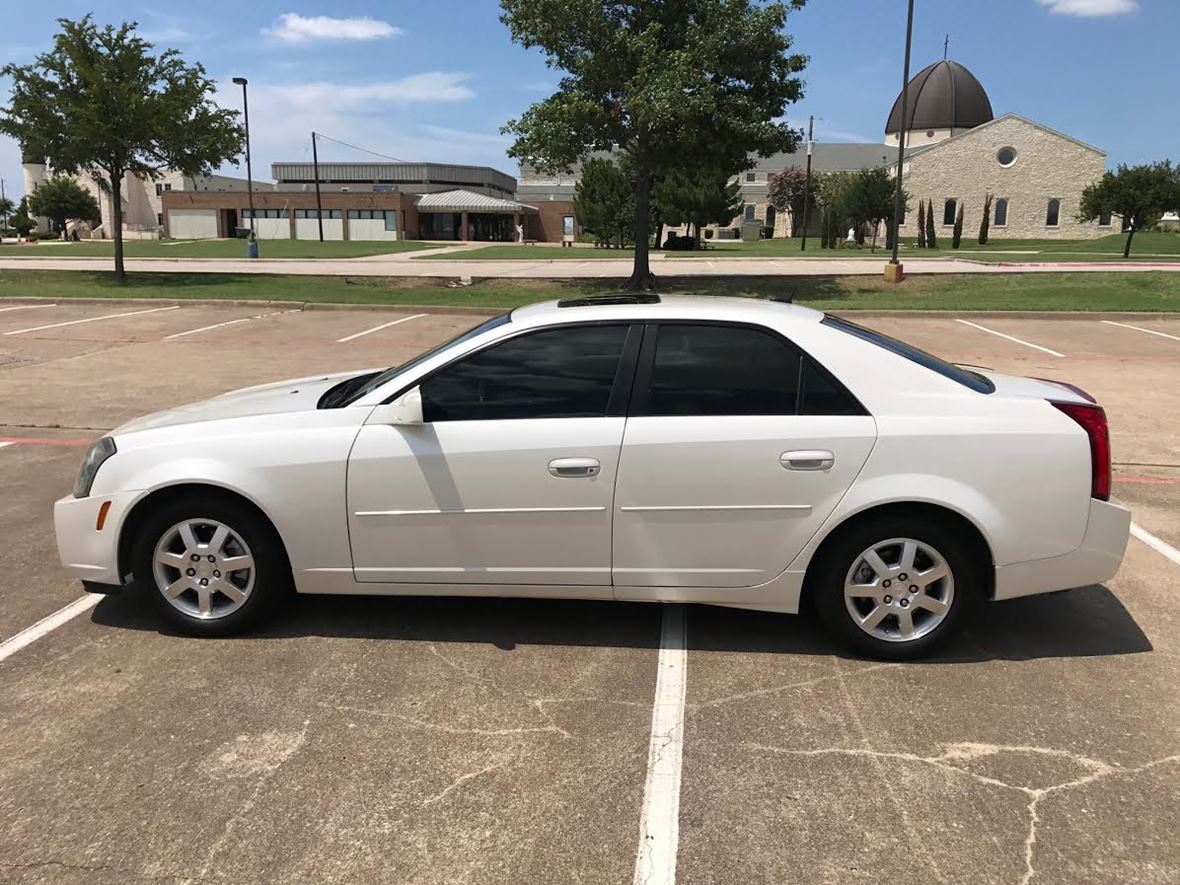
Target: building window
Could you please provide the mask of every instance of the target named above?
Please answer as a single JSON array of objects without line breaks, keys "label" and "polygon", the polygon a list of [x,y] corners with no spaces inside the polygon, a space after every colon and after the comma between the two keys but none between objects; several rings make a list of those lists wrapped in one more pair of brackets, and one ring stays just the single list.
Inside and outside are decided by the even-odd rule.
[{"label": "building window", "polygon": [[996,155],[997,161],[1001,167],[1008,168],[1014,165],[1017,159],[1017,153],[1015,149],[1009,146],[1001,148]]},{"label": "building window", "polygon": [[157,213],[157,225],[162,227],[164,223],[164,218],[163,213]]},{"label": "building window", "polygon": [[1112,225],[1112,212],[1104,212],[1100,214],[1098,224],[1102,227],[1108,227]]},{"label": "building window", "polygon": [[1000,198],[995,201],[994,210],[994,225],[998,227],[1006,226],[1008,210],[1008,198]]},{"label": "building window", "polygon": [[1046,226],[1051,227],[1056,227],[1059,225],[1060,211],[1060,200],[1056,198],[1049,200],[1046,217]]},{"label": "building window", "polygon": [[384,229],[388,232],[397,232],[397,226],[396,211],[390,210],[384,212]]},{"label": "building window", "polygon": [[943,226],[950,226],[954,224],[957,207],[957,199],[947,199],[944,205]]},{"label": "building window", "polygon": [[744,219],[747,221],[751,221],[755,220],[756,206],[752,204],[746,204],[744,211]]},{"label": "building window", "polygon": [[[287,218],[286,211],[280,209],[255,209],[253,214],[256,219],[271,218],[269,219]],[[251,210],[247,209],[241,209],[242,219],[249,219],[251,216]]]},{"label": "building window", "polygon": [[745,179],[747,183],[751,183],[755,182],[756,178],[756,174],[753,172],[747,172]]}]

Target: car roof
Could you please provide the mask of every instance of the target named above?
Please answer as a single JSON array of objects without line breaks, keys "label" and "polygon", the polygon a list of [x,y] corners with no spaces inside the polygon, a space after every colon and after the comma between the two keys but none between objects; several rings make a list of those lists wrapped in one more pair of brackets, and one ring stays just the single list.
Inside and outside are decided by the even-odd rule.
[{"label": "car roof", "polygon": [[527,326],[540,326],[570,322],[614,320],[706,320],[755,323],[763,325],[779,325],[785,322],[818,323],[824,315],[821,311],[784,302],[755,298],[724,296],[662,295],[657,298],[637,297],[633,303],[619,303],[613,300],[629,298],[625,293],[601,298],[572,299],[573,303],[560,301],[549,301],[524,306],[511,311],[512,323]]}]

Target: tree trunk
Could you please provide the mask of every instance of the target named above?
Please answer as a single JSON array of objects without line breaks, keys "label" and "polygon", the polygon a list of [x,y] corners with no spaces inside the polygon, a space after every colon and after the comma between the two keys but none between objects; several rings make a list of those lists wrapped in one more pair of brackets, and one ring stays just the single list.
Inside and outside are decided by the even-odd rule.
[{"label": "tree trunk", "polygon": [[654,288],[654,282],[650,269],[648,240],[650,228],[649,210],[650,206],[650,176],[646,159],[642,155],[642,148],[635,162],[636,182],[635,248],[632,274],[626,287],[635,291]]},{"label": "tree trunk", "polygon": [[123,237],[123,213],[121,191],[122,176],[111,174],[111,185],[112,220],[114,249],[114,275],[116,283],[122,284],[125,280]]},{"label": "tree trunk", "polygon": [[1133,224],[1129,229],[1128,236],[1125,245],[1124,254],[1123,256],[1125,260],[1130,258],[1132,240],[1134,236],[1136,229]]}]

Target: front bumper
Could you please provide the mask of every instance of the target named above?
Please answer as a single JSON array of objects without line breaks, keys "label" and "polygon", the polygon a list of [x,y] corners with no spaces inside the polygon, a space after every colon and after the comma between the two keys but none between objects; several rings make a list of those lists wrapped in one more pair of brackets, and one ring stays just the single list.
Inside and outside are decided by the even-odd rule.
[{"label": "front bumper", "polygon": [[1131,515],[1129,510],[1116,503],[1091,499],[1086,532],[1081,545],[1072,552],[1059,556],[996,567],[995,600],[1002,600],[1102,583],[1115,575],[1120,567],[1129,538]]},{"label": "front bumper", "polygon": [[[54,508],[55,534],[61,563],[67,572],[89,584],[120,586],[123,582],[118,569],[118,540],[124,520],[139,493],[122,493],[114,495],[97,495],[80,499],[68,496],[56,501]],[[101,531],[97,527],[101,506],[109,501],[110,505]]]}]

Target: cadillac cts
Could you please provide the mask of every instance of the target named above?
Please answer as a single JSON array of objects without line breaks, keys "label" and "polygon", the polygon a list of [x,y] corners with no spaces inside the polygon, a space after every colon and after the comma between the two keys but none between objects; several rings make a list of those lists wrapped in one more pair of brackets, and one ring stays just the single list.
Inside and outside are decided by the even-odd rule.
[{"label": "cadillac cts", "polygon": [[570,300],[517,308],[393,369],[308,378],[250,388],[134,420],[96,442],[86,454],[73,494],[56,504],[56,534],[63,563],[94,592],[141,586],[176,627],[197,635],[243,631],[280,607],[286,593],[548,597],[701,603],[793,614],[809,599],[833,634],[863,654],[900,659],[922,656],[969,621],[978,604],[1101,582],[1115,575],[1128,539],[1130,513],[1110,500],[1111,469],[1106,414],[1091,397],[1069,384],[959,367],[838,317],[783,303],[742,299],[624,296]]}]

